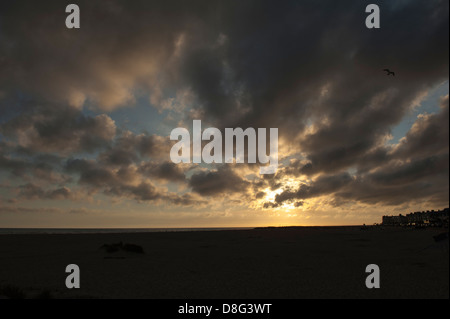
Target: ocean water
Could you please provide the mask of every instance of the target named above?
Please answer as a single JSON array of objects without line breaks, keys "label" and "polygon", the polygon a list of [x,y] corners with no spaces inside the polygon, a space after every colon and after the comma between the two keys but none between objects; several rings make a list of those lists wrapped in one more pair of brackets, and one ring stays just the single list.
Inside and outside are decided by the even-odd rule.
[{"label": "ocean water", "polygon": [[229,227],[225,228],[0,228],[0,235],[13,234],[95,234],[122,233],[136,233],[159,232],[181,232],[204,231],[238,230],[243,230],[254,229],[251,227]]}]

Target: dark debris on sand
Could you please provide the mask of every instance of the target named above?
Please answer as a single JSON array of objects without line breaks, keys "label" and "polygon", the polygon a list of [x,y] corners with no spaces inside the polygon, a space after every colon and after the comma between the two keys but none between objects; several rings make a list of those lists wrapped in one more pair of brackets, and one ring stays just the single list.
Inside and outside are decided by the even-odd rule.
[{"label": "dark debris on sand", "polygon": [[102,245],[100,249],[104,249],[107,253],[112,253],[120,251],[123,251],[136,253],[143,254],[144,252],[143,248],[141,246],[134,244],[126,243],[118,242],[120,243],[106,244]]}]

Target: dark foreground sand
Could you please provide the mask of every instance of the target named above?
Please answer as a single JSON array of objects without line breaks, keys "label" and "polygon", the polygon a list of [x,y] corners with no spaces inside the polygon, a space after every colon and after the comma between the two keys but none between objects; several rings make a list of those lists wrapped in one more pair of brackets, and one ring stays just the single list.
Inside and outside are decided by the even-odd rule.
[{"label": "dark foreground sand", "polygon": [[[419,230],[397,228],[362,230],[358,227],[283,228],[225,231],[155,233],[54,235],[0,235],[0,287],[10,285],[21,288],[30,298],[48,289],[54,298],[400,298],[449,298],[449,253],[434,243],[432,236],[443,231],[435,229]],[[106,253],[98,248],[106,243],[114,243],[119,241],[141,245],[145,251],[143,255],[127,252]],[[81,288],[69,290],[65,286],[65,266],[76,263],[81,269]],[[377,264],[381,271],[381,289],[367,289],[365,285],[365,269],[368,264]]]}]

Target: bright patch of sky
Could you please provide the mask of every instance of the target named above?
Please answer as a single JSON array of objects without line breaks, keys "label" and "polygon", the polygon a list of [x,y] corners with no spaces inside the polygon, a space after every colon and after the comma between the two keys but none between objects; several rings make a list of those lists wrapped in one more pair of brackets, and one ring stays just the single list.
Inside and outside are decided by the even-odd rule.
[{"label": "bright patch of sky", "polygon": [[419,114],[428,114],[437,113],[441,110],[439,106],[441,97],[449,94],[449,81],[446,81],[431,90],[418,107],[417,107],[404,117],[400,123],[392,129],[391,133],[394,138],[388,142],[394,144],[398,143],[401,138],[404,137],[416,120]]},{"label": "bright patch of sky", "polygon": [[[166,110],[160,111],[150,103],[148,96],[143,95],[141,96],[135,96],[135,103],[129,106],[119,108],[113,111],[105,113],[115,122],[116,126],[119,130],[128,130],[136,134],[146,133],[150,134],[154,134],[162,136],[168,136],[173,128],[166,120],[170,111]],[[86,104],[82,112],[86,115],[94,116],[104,112],[93,111],[96,109]]]}]

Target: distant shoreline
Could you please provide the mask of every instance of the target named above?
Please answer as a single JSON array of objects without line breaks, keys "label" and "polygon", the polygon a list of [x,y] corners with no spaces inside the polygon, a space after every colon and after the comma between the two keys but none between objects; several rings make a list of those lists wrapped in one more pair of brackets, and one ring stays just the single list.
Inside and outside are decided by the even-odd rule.
[{"label": "distant shoreline", "polygon": [[255,229],[255,227],[218,227],[204,228],[198,227],[200,228],[0,228],[0,235],[36,234],[115,234],[138,233],[172,232],[185,232],[208,231],[240,230],[248,230]]},{"label": "distant shoreline", "polygon": [[0,228],[0,235],[18,235],[22,234],[26,235],[37,234],[117,234],[157,233],[174,232],[194,232],[217,231],[255,230],[269,230],[274,229],[278,230],[283,229],[329,229],[358,228],[365,227],[369,228],[373,227],[392,228],[398,228],[402,226],[384,225],[379,224],[375,226],[371,225],[340,225],[318,226],[267,226],[245,227],[208,227],[164,228]]},{"label": "distant shoreline", "polygon": [[330,225],[328,226],[265,226],[243,227],[193,227],[155,228],[0,228],[0,235],[32,234],[112,234],[116,233],[120,234],[133,233],[144,233],[167,232],[186,232],[209,231],[257,230],[272,229],[298,229],[302,228],[317,229],[325,228],[323,229],[363,227],[360,225]]}]

